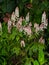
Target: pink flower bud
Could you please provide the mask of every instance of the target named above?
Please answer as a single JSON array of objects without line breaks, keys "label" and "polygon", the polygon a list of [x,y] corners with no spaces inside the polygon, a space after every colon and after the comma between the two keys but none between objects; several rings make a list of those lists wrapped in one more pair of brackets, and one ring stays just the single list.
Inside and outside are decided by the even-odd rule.
[{"label": "pink flower bud", "polygon": [[29,26],[23,28],[24,32],[28,33],[27,34],[27,35],[31,35],[32,33],[31,27]]},{"label": "pink flower bud", "polygon": [[17,29],[19,30],[21,28],[23,19],[21,18],[23,17],[20,17],[18,22],[16,24]]},{"label": "pink flower bud", "polygon": [[34,24],[35,32],[38,33],[39,29],[39,24],[35,23]]},{"label": "pink flower bud", "polygon": [[25,47],[25,43],[24,40],[21,40],[20,45],[21,43],[21,47]]},{"label": "pink flower bud", "polygon": [[45,42],[45,38],[44,40],[42,36],[39,40],[39,42],[44,44]]}]

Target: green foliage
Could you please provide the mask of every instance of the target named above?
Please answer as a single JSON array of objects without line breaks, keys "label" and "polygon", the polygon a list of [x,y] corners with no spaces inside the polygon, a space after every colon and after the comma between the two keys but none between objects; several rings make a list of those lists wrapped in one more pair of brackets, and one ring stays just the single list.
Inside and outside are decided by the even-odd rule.
[{"label": "green foliage", "polygon": [[16,53],[16,55],[19,55],[20,53],[20,48],[13,47],[15,48],[12,49],[12,53]]},{"label": "green foliage", "polygon": [[31,65],[31,61],[28,59],[27,59],[24,65]]},{"label": "green foliage", "polygon": [[39,53],[38,57],[39,55],[38,59],[40,63],[40,65],[42,65],[44,62],[44,54],[43,50],[40,49],[39,52]]},{"label": "green foliage", "polygon": [[39,65],[38,61],[36,59],[34,62],[34,65]]},{"label": "green foliage", "polygon": [[[15,62],[18,56],[19,59],[19,56],[22,57],[21,60],[17,61],[16,65],[17,64],[19,64],[19,63],[23,65],[30,65],[34,64],[35,65],[39,65],[40,64],[41,65],[45,63],[44,51],[43,50],[45,49],[44,45],[37,42],[38,39],[36,40],[36,36],[37,37],[37,39],[39,35],[35,34],[29,37],[28,36],[23,34],[23,33],[18,31],[14,26],[12,29],[12,31],[9,35],[7,28],[7,24],[5,23],[2,24],[3,28],[3,32],[1,36],[0,37],[0,64],[5,65],[7,65],[9,60],[11,60],[11,62],[9,62],[9,65],[11,64],[12,65],[12,63],[11,56],[12,58],[14,54],[14,57],[16,53],[16,55]],[[26,44],[26,47],[25,48],[21,48],[20,42],[22,38],[23,39],[25,40]],[[37,41],[35,43],[34,39],[35,40]],[[26,38],[24,38],[24,37],[25,37]],[[14,58],[13,57],[13,59],[14,59]],[[37,59],[38,59],[38,60],[37,61]],[[13,63],[14,63],[14,62],[13,61]]]}]

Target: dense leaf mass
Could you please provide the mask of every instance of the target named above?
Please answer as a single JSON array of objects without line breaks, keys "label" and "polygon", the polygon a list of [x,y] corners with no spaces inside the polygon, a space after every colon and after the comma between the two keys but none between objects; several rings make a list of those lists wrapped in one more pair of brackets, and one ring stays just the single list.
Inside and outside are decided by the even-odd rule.
[{"label": "dense leaf mass", "polygon": [[[0,65],[49,65],[49,0],[0,0]],[[19,18],[21,16],[25,18],[27,13],[29,12],[30,13],[29,16],[30,14],[30,19],[29,20],[32,24],[31,29],[33,33],[32,32],[31,36],[28,36],[28,35],[23,32],[25,31],[20,32],[16,27],[12,27],[11,32],[12,33],[8,33],[8,27],[7,22],[11,16],[11,14],[14,10],[15,12],[15,8],[18,6],[20,11],[19,14],[20,14]],[[48,25],[46,29],[43,30],[45,31],[41,31],[37,33],[35,32],[35,28],[37,28],[36,25],[34,29],[34,24],[36,24],[38,26],[42,25],[41,24],[41,18],[44,11],[46,12],[46,16],[48,17],[46,17],[48,20]],[[25,21],[26,23],[25,19],[24,22],[22,24],[23,26],[26,25]],[[1,25],[2,23],[2,27]],[[43,43],[44,41],[44,45]]]}]

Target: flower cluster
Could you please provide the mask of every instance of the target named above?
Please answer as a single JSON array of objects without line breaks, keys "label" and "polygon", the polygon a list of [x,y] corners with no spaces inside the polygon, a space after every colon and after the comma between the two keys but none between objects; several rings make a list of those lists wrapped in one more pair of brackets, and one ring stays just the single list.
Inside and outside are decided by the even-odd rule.
[{"label": "flower cluster", "polygon": [[[44,29],[47,29],[48,21],[48,19],[46,17],[46,12],[44,10],[44,13],[42,15],[42,20],[40,25],[36,23],[34,23],[35,32],[38,34],[39,31],[42,31],[43,33]],[[42,35],[39,40],[39,42],[44,44],[45,42],[45,40]]]},{"label": "flower cluster", "polygon": [[27,25],[29,26],[23,27],[23,30],[29,35],[33,34],[32,33],[31,26]]},{"label": "flower cluster", "polygon": [[[22,32],[23,30],[27,35],[31,35],[32,34],[32,30],[31,29],[32,23],[30,22],[29,24],[29,11],[27,14],[25,18],[23,16],[19,17],[19,9],[20,8],[16,7],[15,12],[12,13],[11,17],[8,21],[8,32],[11,33],[11,29],[12,25],[16,27],[18,30]],[[21,24],[25,22],[24,26]]]},{"label": "flower cluster", "polygon": [[38,31],[44,31],[44,29],[47,29],[48,21],[46,17],[46,14],[44,10],[44,13],[42,15],[42,20],[40,25],[36,23],[34,23],[35,32],[38,33]]},{"label": "flower cluster", "polygon": [[[31,28],[32,24],[33,23],[29,22],[29,11],[27,14],[25,18],[23,16],[19,17],[19,9],[20,8],[16,7],[15,11],[12,12],[11,16],[8,20],[8,33],[11,33],[11,30],[13,26],[17,28],[21,33],[22,31],[29,36],[33,34],[31,33],[33,33]],[[36,23],[34,23],[35,33],[39,34],[37,33],[40,31],[42,31],[43,33],[44,29],[47,29],[48,21],[46,17],[46,15],[45,10],[43,14],[42,13],[42,17],[41,24],[40,25]],[[41,39],[40,37],[39,42],[44,43],[45,43],[45,41],[41,35]],[[25,44],[24,40],[21,40],[21,44],[20,42],[22,48],[22,46],[25,47]],[[0,22],[0,30],[2,33],[2,26]]]}]

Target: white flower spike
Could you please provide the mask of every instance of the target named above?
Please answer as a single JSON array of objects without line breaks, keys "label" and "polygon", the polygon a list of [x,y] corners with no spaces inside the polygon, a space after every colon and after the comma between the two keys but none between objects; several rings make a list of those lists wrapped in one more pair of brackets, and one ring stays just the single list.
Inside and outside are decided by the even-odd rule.
[{"label": "white flower spike", "polygon": [[14,27],[15,25],[16,17],[14,11],[11,16],[11,20],[13,24]]},{"label": "white flower spike", "polygon": [[19,17],[19,8],[17,7],[16,6],[15,13],[16,18]]},{"label": "white flower spike", "polygon": [[15,21],[14,22],[16,21],[15,17],[15,13],[13,12],[11,16],[11,21]]},{"label": "white flower spike", "polygon": [[20,17],[18,22],[16,24],[17,29],[19,30],[22,26],[22,21],[23,21],[22,17]]},{"label": "white flower spike", "polygon": [[42,19],[41,23],[45,23],[46,21],[46,12],[44,10],[44,13],[42,15]]},{"label": "white flower spike", "polygon": [[0,21],[0,34],[2,34],[2,25]]},{"label": "white flower spike", "polygon": [[25,19],[28,24],[29,21],[29,12],[28,12]]},{"label": "white flower spike", "polygon": [[44,29],[46,29],[48,24],[48,20],[46,18],[46,12],[44,10],[44,13],[42,15],[42,19],[41,23],[45,24],[44,25]]}]

